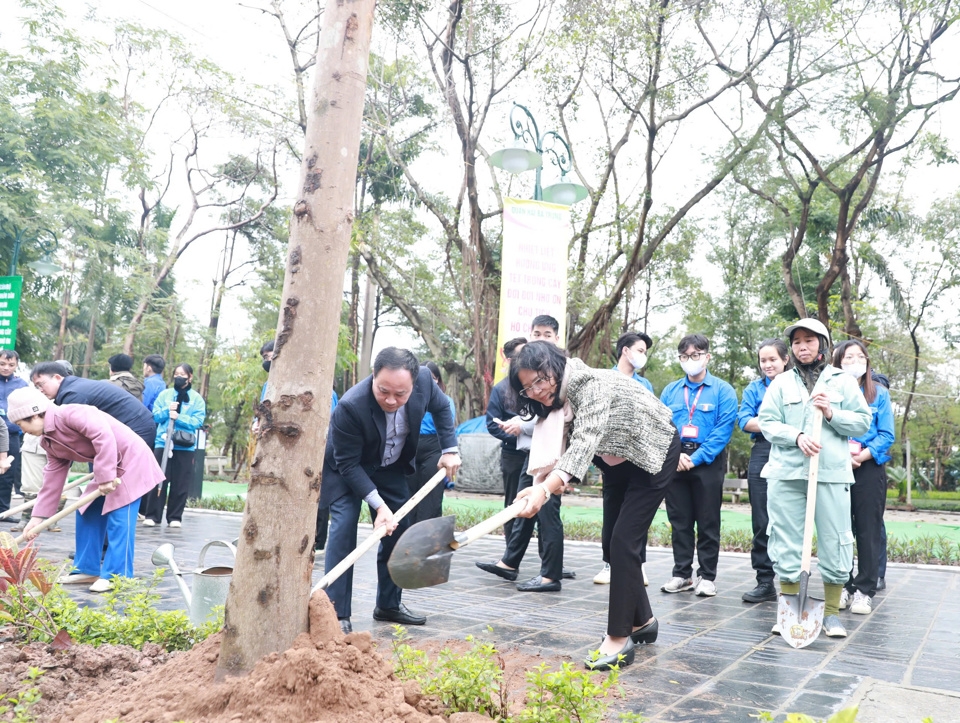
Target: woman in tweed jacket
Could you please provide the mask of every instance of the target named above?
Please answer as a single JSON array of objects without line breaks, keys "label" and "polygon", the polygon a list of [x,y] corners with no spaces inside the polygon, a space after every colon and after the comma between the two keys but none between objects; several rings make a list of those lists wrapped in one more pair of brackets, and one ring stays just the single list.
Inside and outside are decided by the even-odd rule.
[{"label": "woman in tweed jacket", "polygon": [[642,582],[641,545],[679,462],[680,444],[670,410],[642,386],[614,370],[595,370],[576,359],[569,359],[551,343],[535,342],[526,345],[510,366],[510,384],[521,397],[521,414],[545,419],[550,412],[568,407],[572,420],[568,434],[568,444],[543,482],[521,491],[517,498],[530,498],[522,516],[533,517],[547,499],[572,478],[582,479],[592,461],[603,471],[604,534],[610,534],[611,583],[607,633],[597,654],[585,661],[588,668],[605,671],[615,664],[622,667],[634,661],[636,644],[651,643],[657,639],[658,625]]}]

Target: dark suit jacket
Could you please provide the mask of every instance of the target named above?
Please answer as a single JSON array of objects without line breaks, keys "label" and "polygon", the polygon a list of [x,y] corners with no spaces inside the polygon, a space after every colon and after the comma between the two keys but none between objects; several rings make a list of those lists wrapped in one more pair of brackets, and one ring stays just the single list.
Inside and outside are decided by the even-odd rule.
[{"label": "dark suit jacket", "polygon": [[123,389],[106,381],[91,380],[69,375],[63,379],[55,400],[56,405],[77,404],[86,404],[97,408],[124,424],[148,442],[148,447],[153,448],[152,441],[156,434],[156,424],[151,413],[139,400]]},{"label": "dark suit jacket", "polygon": [[[386,437],[386,415],[377,403],[372,391],[373,376],[369,376],[345,393],[331,416],[324,459],[320,499],[321,506],[327,506],[349,492],[362,499],[378,487],[370,477],[381,467]],[[408,433],[405,443],[397,462],[403,475],[414,474],[420,426],[425,412],[432,412],[442,450],[457,447],[455,430],[448,400],[433,380],[428,369],[421,367],[410,396],[405,405]]]}]

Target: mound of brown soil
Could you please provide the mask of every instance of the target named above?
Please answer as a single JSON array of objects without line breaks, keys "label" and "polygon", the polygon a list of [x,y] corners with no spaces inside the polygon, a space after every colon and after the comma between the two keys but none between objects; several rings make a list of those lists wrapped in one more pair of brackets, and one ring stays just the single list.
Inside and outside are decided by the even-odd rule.
[{"label": "mound of brown soil", "polygon": [[318,723],[443,723],[433,701],[421,698],[417,685],[396,680],[392,665],[374,649],[369,632],[342,635],[329,599],[320,592],[310,602],[310,633],[299,636],[289,650],[264,657],[247,676],[213,682],[218,658],[220,635],[211,637],[188,652],[174,656],[169,662],[130,684],[105,687],[60,711],[59,722],[92,723],[118,718],[125,723],[153,723],[179,721],[219,723],[246,721],[314,721]]}]

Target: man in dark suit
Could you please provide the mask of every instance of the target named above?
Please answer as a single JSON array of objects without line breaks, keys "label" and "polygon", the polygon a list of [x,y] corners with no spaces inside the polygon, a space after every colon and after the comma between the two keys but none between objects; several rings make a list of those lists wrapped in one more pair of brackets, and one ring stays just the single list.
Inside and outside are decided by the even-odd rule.
[{"label": "man in dark suit", "polygon": [[[388,575],[387,562],[397,540],[409,524],[408,518],[396,522],[393,515],[409,498],[406,476],[414,472],[420,425],[426,411],[432,412],[443,453],[438,464],[452,479],[461,464],[449,402],[434,382],[430,373],[411,351],[390,347],[381,351],[375,358],[373,375],[363,380],[346,392],[331,416],[323,467],[320,504],[330,508],[329,534],[325,556],[325,571],[329,572],[357,546],[357,527],[362,501],[370,506],[375,527],[386,525],[388,534],[381,541],[377,559],[378,587],[374,619],[406,625],[424,625],[427,618],[412,613],[401,603],[401,591]],[[353,573],[352,567],[327,589],[344,633],[352,632],[351,609]]]}]

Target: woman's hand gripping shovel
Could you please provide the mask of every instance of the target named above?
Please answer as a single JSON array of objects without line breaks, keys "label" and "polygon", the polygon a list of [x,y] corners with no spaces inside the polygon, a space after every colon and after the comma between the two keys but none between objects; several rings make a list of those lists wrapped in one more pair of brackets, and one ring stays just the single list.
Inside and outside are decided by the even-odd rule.
[{"label": "woman's hand gripping shovel", "polygon": [[[323,576],[311,590],[311,595],[319,590],[325,589],[358,561],[364,554],[378,543],[386,535],[386,527],[381,525],[352,552],[330,571]],[[404,517],[425,498],[430,491],[445,478],[447,474],[446,470],[442,468],[429,480],[399,509],[394,514],[394,520],[398,521]]]},{"label": "woman's hand gripping shovel", "polygon": [[[780,594],[778,605],[778,620],[782,638],[795,649],[805,648],[814,641],[820,633],[824,617],[825,602],[821,599],[807,596],[812,553],[812,543],[816,505],[819,453],[810,456],[800,578],[798,594]],[[815,443],[820,444],[822,421],[822,411],[815,407],[811,438]]]},{"label": "woman's hand gripping shovel", "polygon": [[497,514],[460,534],[455,534],[455,516],[449,516],[422,521],[410,527],[398,541],[388,562],[388,570],[392,579],[402,589],[413,589],[438,585],[448,581],[453,552],[492,532],[509,520],[516,518],[527,507],[527,498],[521,498]]},{"label": "woman's hand gripping shovel", "polygon": [[[30,533],[38,533],[51,527],[65,517],[77,511],[81,508],[91,503],[108,492],[104,491],[98,486],[96,490],[85,495],[72,504],[65,506],[63,510],[39,523],[30,529]],[[12,540],[16,546],[26,541],[25,533]]]}]

